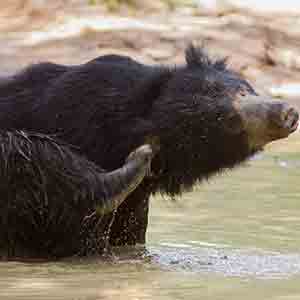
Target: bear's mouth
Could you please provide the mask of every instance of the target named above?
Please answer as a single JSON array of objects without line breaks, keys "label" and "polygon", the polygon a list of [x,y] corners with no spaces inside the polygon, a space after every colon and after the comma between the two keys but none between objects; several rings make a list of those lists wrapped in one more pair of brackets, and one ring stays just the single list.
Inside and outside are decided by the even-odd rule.
[{"label": "bear's mouth", "polygon": [[299,114],[296,109],[292,107],[286,103],[280,103],[276,102],[271,108],[271,123],[266,130],[269,131],[269,135],[272,139],[272,141],[279,139],[288,137],[291,134],[297,130],[299,123]]},{"label": "bear's mouth", "polygon": [[299,113],[292,107],[286,106],[282,113],[280,125],[279,123],[279,127],[280,126],[286,130],[288,135],[296,131],[298,127],[299,123]]}]

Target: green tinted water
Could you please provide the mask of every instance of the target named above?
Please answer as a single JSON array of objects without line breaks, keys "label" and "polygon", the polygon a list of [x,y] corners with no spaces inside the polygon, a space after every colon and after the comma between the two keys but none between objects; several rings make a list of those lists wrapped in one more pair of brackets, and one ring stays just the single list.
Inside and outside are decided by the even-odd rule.
[{"label": "green tinted water", "polygon": [[105,262],[98,259],[72,260],[56,263],[40,263],[28,264],[11,262],[7,263],[0,263],[0,299],[44,299],[80,299],[84,300],[105,299],[168,299],[259,300],[263,299],[280,300],[300,299],[300,138],[300,134],[295,134],[290,139],[274,144],[263,154],[250,161],[243,167],[223,175],[202,185],[176,202],[158,198],[152,200],[148,241],[149,256],[143,258],[134,255],[133,251],[124,252],[114,259]]}]

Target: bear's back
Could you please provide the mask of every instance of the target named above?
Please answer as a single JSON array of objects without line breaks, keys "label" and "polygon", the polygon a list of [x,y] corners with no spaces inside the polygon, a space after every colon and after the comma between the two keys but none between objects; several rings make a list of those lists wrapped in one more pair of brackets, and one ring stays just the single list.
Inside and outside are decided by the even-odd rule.
[{"label": "bear's back", "polygon": [[49,62],[44,62],[31,65],[27,67],[15,74],[11,76],[5,77],[0,78],[0,99],[4,97],[10,97],[17,94],[17,93],[21,93],[28,89],[31,90],[35,88],[40,88],[43,86],[45,87],[52,79],[56,78],[68,70],[70,67]]},{"label": "bear's back", "polygon": [[[69,66],[50,64],[40,64],[32,67],[16,75],[8,84],[17,87],[18,92],[12,92],[8,95],[7,87],[0,87],[0,128],[23,130],[28,130],[45,134],[58,134],[63,140],[79,147],[89,159],[106,167],[117,167],[131,149],[131,144],[135,145],[136,137],[128,138],[132,131],[139,130],[140,126],[136,123],[142,119],[145,114],[150,113],[152,101],[158,92],[161,83],[160,68],[141,64],[126,56],[110,55],[104,55],[81,65]],[[104,161],[99,157],[110,157],[113,163],[108,158]]]}]

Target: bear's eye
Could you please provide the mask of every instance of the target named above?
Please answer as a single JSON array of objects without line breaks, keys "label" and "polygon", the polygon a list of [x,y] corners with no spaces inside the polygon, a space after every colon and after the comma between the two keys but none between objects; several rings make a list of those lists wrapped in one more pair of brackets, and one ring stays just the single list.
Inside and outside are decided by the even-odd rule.
[{"label": "bear's eye", "polygon": [[229,119],[230,123],[239,123],[240,122],[240,118],[238,114],[234,114],[230,116],[229,115],[228,121]]},{"label": "bear's eye", "polygon": [[239,115],[237,114],[233,114],[229,116],[228,116],[225,121],[224,124],[226,128],[227,129],[232,133],[240,133],[242,130],[242,121]]},{"label": "bear's eye", "polygon": [[192,102],[193,104],[197,104],[198,102],[198,97],[197,96],[199,95],[195,94],[192,96]]}]

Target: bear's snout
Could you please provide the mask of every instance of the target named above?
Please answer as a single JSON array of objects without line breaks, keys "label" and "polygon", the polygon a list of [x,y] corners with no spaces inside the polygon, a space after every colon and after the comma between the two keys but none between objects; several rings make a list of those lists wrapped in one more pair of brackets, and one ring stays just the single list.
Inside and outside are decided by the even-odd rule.
[{"label": "bear's snout", "polygon": [[296,130],[298,126],[299,118],[299,114],[296,109],[287,103],[280,102],[272,106],[271,110],[272,120],[278,125],[280,129],[288,135]]},{"label": "bear's snout", "polygon": [[270,142],[287,137],[298,128],[299,114],[297,110],[285,101],[274,100],[267,97],[255,95],[246,95],[237,99],[235,103],[235,108],[242,120],[244,129],[248,136],[249,143],[252,148],[259,148]]}]

